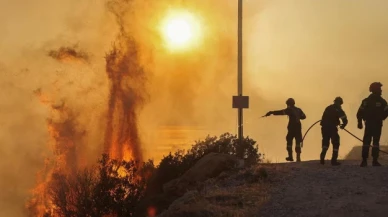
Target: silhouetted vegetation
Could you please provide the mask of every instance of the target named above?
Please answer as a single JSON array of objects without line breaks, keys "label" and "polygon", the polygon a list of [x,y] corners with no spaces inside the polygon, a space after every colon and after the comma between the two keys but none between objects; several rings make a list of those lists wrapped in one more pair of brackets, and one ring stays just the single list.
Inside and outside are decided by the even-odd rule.
[{"label": "silhouetted vegetation", "polygon": [[[204,156],[210,153],[222,153],[232,155],[236,155],[236,148],[238,147],[239,143],[237,136],[226,132],[218,137],[214,136],[209,136],[203,140],[197,141],[195,143],[189,150],[178,150],[173,154],[171,153],[163,158],[151,177],[148,182],[144,201],[140,210],[144,210],[148,207],[152,206],[159,212],[168,208],[168,205],[176,198],[169,195],[165,195],[163,192],[163,185],[170,181],[183,175],[187,171],[200,159]],[[245,161],[248,166],[251,165],[256,164],[262,161],[262,156],[258,151],[258,146],[252,138],[244,137],[242,143],[244,149]],[[139,213],[144,215],[144,212]]]},{"label": "silhouetted vegetation", "polygon": [[49,187],[52,201],[55,206],[53,212],[53,216],[64,216],[68,217],[89,216],[133,216],[134,210],[136,205],[143,196],[146,185],[146,175],[152,166],[150,162],[138,165],[133,161],[118,161],[110,158],[104,154],[100,160],[97,168],[89,168],[76,172],[76,174],[56,172],[52,175],[52,180]]},{"label": "silhouetted vegetation", "polygon": [[[188,151],[180,150],[176,151],[174,154],[170,154],[164,157],[161,161],[149,183],[147,193],[151,193],[153,194],[162,192],[163,185],[167,182],[176,178],[182,175],[196,163],[200,159],[205,155],[213,152],[216,153],[222,153],[232,155],[236,155],[236,149],[239,144],[237,136],[226,132],[219,137],[213,136],[209,136],[201,141],[197,141]],[[246,164],[250,165],[258,163],[262,160],[262,155],[258,151],[258,146],[255,141],[247,137],[244,137],[242,142],[243,148],[244,146],[245,160]]]},{"label": "silhouetted vegetation", "polygon": [[[115,216],[119,217],[126,216],[144,216],[149,208],[152,207],[159,212],[167,208],[172,201],[177,198],[170,195],[163,195],[163,185],[168,182],[181,176],[197,162],[201,158],[205,155],[214,152],[235,155],[238,142],[237,136],[227,133],[217,137],[208,137],[201,141],[197,141],[188,151],[180,150],[172,154],[165,156],[156,168],[152,160],[139,164],[133,161],[120,161],[113,159],[109,159],[108,155],[103,155],[96,167],[89,168],[72,173],[54,172],[52,176],[49,193],[53,203],[53,212],[54,216],[78,217],[79,216]],[[261,154],[258,153],[258,148],[255,141],[249,138],[244,138],[243,143],[245,154],[245,159],[248,164],[254,164],[261,161]]]}]

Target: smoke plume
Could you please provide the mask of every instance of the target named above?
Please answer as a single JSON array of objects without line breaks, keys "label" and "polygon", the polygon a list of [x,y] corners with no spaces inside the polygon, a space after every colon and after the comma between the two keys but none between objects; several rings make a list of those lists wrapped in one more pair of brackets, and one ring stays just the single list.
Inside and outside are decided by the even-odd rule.
[{"label": "smoke plume", "polygon": [[73,47],[61,47],[57,50],[53,50],[49,51],[48,55],[53,58],[57,60],[62,62],[69,61],[74,61],[78,60],[82,62],[88,62],[89,60],[89,55],[81,51],[78,51],[76,46]]},{"label": "smoke plume", "polygon": [[120,14],[119,9],[125,8],[125,1],[110,1],[108,5],[110,10],[116,17],[120,31],[113,48],[106,57],[106,72],[110,82],[110,89],[108,102],[107,123],[105,134],[105,141],[104,148],[106,152],[110,154],[112,158],[129,160],[131,159],[142,160],[142,154],[140,148],[141,143],[138,131],[138,112],[144,102],[146,93],[145,86],[146,77],[144,69],[139,65],[138,52],[135,40],[126,32],[125,23],[122,18],[126,14]]},{"label": "smoke plume", "polygon": [[86,154],[83,145],[83,138],[85,135],[85,130],[78,128],[80,127],[77,121],[78,114],[75,114],[63,101],[59,104],[55,104],[48,96],[43,93],[41,89],[34,90],[34,92],[39,99],[50,108],[52,112],[50,117],[47,120],[47,126],[49,134],[52,139],[50,143],[52,156],[46,159],[44,168],[38,172],[37,180],[37,186],[33,189],[30,201],[28,202],[27,207],[31,216],[43,216],[47,213],[50,213],[50,209],[52,208],[49,185],[54,171],[60,171],[72,174],[76,174],[78,168],[84,167],[86,163],[84,159]]},{"label": "smoke plume", "polygon": [[[232,97],[237,91],[237,1],[198,0],[194,1],[169,0],[97,1],[81,1],[71,0],[59,3],[48,0],[27,1],[23,0],[0,1],[0,82],[2,89],[0,96],[1,148],[0,173],[1,177],[0,216],[25,216],[25,201],[29,199],[31,189],[41,192],[59,156],[70,168],[94,163],[104,150],[119,158],[136,157],[140,159],[153,158],[157,161],[165,154],[178,148],[187,148],[188,143],[206,136],[227,132],[237,133],[237,111],[232,108]],[[303,0],[294,2],[257,0],[244,2],[244,95],[250,95],[250,108],[244,111],[244,133],[258,141],[260,148],[272,162],[283,161],[286,153],[285,142],[287,117],[258,118],[268,111],[285,108],[285,99],[292,97],[296,99],[296,104],[305,111],[307,118],[303,123],[303,131],[320,118],[324,109],[337,96],[343,97],[345,110],[350,118],[348,130],[362,137],[356,127],[355,114],[362,98],[368,96],[368,84],[376,80],[388,85],[387,69],[388,3],[384,1],[315,1]],[[196,15],[201,24],[202,38],[184,53],[167,50],[161,34],[160,22],[172,10],[186,10]],[[302,160],[317,159],[321,146],[320,129],[316,127],[310,131],[303,148]],[[358,142],[340,130],[341,140],[340,157],[345,155]],[[73,139],[56,143],[54,138],[68,137]],[[38,205],[46,200],[41,193]],[[387,139],[384,128],[382,143]],[[49,132],[50,126],[59,128]],[[36,187],[36,179],[43,181]],[[54,150],[55,144],[63,148]]]},{"label": "smoke plume", "polygon": [[[98,143],[94,145],[103,145],[103,152],[108,153],[111,158],[122,160],[142,160],[142,154],[140,148],[141,143],[138,131],[138,126],[137,119],[138,111],[144,101],[145,90],[144,88],[145,78],[144,71],[139,64],[136,43],[125,31],[124,24],[121,18],[123,15],[116,11],[127,2],[116,2],[112,1],[108,3],[109,9],[116,17],[120,31],[114,43],[113,47],[106,57],[106,71],[109,82],[109,90],[107,103],[105,135],[104,143]],[[38,183],[33,192],[32,198],[27,205],[29,212],[34,216],[43,216],[47,213],[52,213],[50,184],[54,171],[70,175],[77,174],[77,170],[83,168],[88,165],[86,159],[88,154],[84,137],[87,136],[87,130],[81,128],[85,126],[78,123],[81,116],[87,116],[84,109],[78,110],[67,105],[68,98],[61,99],[61,104],[55,104],[43,94],[41,89],[38,89],[33,92],[41,99],[41,102],[49,105],[53,112],[52,116],[47,120],[48,130],[52,139],[52,152],[53,156],[49,165],[46,162],[46,168],[39,172]],[[88,63],[89,59],[85,52],[67,47],[61,47],[57,50],[51,50],[48,55],[58,61],[72,64],[80,61]],[[56,88],[59,92],[63,90]],[[58,86],[55,82],[53,86]]]}]

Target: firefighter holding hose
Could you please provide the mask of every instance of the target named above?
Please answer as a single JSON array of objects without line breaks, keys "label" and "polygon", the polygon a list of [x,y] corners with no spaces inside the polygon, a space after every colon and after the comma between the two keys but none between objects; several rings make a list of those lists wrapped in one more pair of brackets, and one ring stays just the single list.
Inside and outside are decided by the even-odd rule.
[{"label": "firefighter holding hose", "polygon": [[264,116],[277,115],[287,115],[289,118],[288,127],[287,125],[288,131],[288,133],[286,137],[288,157],[285,159],[288,161],[294,161],[292,148],[293,140],[294,139],[296,140],[295,151],[297,154],[297,162],[300,162],[301,160],[300,156],[301,152],[302,132],[302,127],[301,120],[302,120],[306,119],[306,116],[303,111],[299,108],[295,106],[295,101],[293,98],[289,98],[286,102],[287,108],[285,109],[274,111],[270,111]]},{"label": "firefighter holding hose", "polygon": [[[338,125],[342,129],[344,129],[348,123],[348,120],[346,115],[342,108],[343,100],[341,97],[336,97],[333,104],[328,106],[324,111],[321,121],[320,126],[321,124],[322,142],[322,151],[320,155],[320,163],[323,165],[325,162],[325,156],[330,144],[330,139],[333,146],[333,151],[331,160],[331,164],[336,167],[341,164],[337,161],[340,143],[340,137],[338,133]],[[340,125],[340,118],[342,121],[342,125]]]},{"label": "firefighter holding hose", "polygon": [[382,93],[381,87],[384,86],[379,82],[374,82],[370,85],[369,90],[371,93],[368,97],[363,100],[357,112],[358,128],[363,130],[363,120],[365,123],[365,128],[363,140],[362,155],[362,160],[361,167],[367,167],[367,160],[369,153],[370,146],[373,138],[372,155],[373,159],[372,164],[374,166],[382,166],[378,161],[379,154],[380,140],[382,130],[383,122],[388,116],[388,106],[386,100],[381,97]]}]

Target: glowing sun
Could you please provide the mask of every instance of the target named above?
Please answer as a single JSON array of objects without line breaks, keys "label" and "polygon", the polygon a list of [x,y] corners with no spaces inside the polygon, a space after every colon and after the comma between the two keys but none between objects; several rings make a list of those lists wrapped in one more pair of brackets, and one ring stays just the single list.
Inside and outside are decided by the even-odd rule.
[{"label": "glowing sun", "polygon": [[185,12],[181,11],[182,12],[170,12],[168,16],[164,20],[162,24],[162,31],[164,38],[166,44],[168,48],[173,49],[178,49],[187,48],[193,45],[200,40],[200,29],[199,20],[189,12]]}]

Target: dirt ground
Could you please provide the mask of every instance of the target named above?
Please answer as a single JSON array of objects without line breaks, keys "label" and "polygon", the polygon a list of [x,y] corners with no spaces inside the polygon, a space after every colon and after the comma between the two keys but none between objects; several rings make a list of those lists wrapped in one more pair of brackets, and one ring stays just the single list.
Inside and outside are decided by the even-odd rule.
[{"label": "dirt ground", "polygon": [[334,217],[365,217],[384,217],[388,216],[388,161],[382,160],[383,167],[372,167],[370,159],[368,167],[364,168],[359,167],[360,161],[347,160],[341,161],[343,165],[336,167],[331,166],[328,160],[325,165],[320,165],[318,161],[310,161],[298,163],[282,163],[277,165],[278,169],[274,179],[272,185],[267,202],[261,207],[259,213],[255,216],[266,217],[279,217],[283,216],[298,217],[306,216],[313,217],[317,216]]}]

